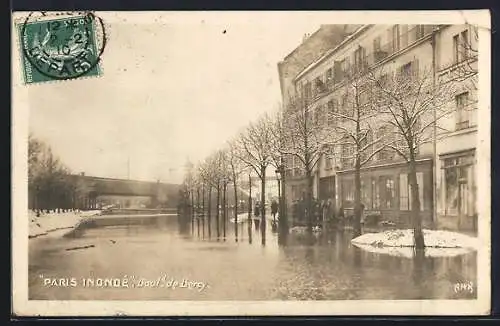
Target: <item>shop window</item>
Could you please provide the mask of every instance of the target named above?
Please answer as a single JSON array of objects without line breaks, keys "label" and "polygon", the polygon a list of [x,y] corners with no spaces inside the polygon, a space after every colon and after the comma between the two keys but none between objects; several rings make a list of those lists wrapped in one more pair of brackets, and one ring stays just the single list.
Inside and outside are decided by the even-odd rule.
[{"label": "shop window", "polygon": [[380,193],[378,184],[376,180],[377,179],[372,179],[371,185],[372,195],[372,199],[373,209],[379,209],[380,207]]},{"label": "shop window", "polygon": [[475,210],[474,178],[473,175],[473,156],[467,156],[445,159],[444,162],[444,172],[445,192],[445,215],[465,215],[470,216],[474,214]]},{"label": "shop window", "polygon": [[354,201],[354,184],[353,180],[343,180],[342,184],[343,204],[344,208],[349,208],[353,207]]},{"label": "shop window", "polygon": [[371,193],[371,181],[368,177],[367,179],[362,179],[361,182],[361,194],[362,202],[365,206],[365,209],[370,209],[373,207]]},{"label": "shop window", "polygon": [[[412,207],[411,189],[409,179],[409,174],[400,174],[399,182],[399,192],[400,210],[410,210]],[[417,172],[416,174],[419,193],[420,210],[423,210],[424,204],[424,199],[423,194],[424,190],[423,183],[423,172]]]},{"label": "shop window", "polygon": [[395,208],[395,191],[394,180],[390,177],[386,177],[385,180],[385,199],[384,197],[385,204],[385,208],[391,209],[390,208]]},{"label": "shop window", "polygon": [[408,178],[407,174],[400,174],[399,182],[399,191],[400,199],[399,197],[400,205],[400,210],[408,210],[409,208],[409,195]]}]

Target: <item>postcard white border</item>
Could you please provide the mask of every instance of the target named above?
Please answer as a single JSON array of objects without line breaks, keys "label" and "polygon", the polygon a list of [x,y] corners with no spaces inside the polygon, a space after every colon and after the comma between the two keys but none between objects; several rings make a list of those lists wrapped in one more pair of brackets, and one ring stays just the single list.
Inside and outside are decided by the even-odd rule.
[{"label": "postcard white border", "polygon": [[[237,315],[243,316],[260,315],[482,315],[490,313],[491,284],[490,279],[490,224],[491,218],[490,183],[490,120],[491,100],[490,15],[488,10],[457,11],[403,11],[315,12],[164,12],[98,12],[106,24],[125,20],[135,23],[149,23],[153,20],[184,24],[195,23],[202,19],[207,23],[250,23],[267,20],[282,24],[292,23],[295,17],[306,15],[322,24],[334,22],[339,24],[356,22],[369,23],[421,23],[434,24],[438,23],[461,24],[466,22],[480,25],[479,62],[479,87],[480,93],[477,155],[478,190],[478,233],[484,247],[478,252],[477,284],[478,300],[377,300],[321,301],[216,301],[212,302],[198,301],[48,301],[28,300],[28,243],[27,194],[27,142],[29,114],[28,88],[23,83],[15,31],[12,36],[12,80],[13,84],[12,101],[12,235],[13,313],[18,316],[115,316],[119,315],[150,316]],[[18,12],[13,17],[22,16],[28,14]],[[38,87],[51,87],[43,85]]]}]

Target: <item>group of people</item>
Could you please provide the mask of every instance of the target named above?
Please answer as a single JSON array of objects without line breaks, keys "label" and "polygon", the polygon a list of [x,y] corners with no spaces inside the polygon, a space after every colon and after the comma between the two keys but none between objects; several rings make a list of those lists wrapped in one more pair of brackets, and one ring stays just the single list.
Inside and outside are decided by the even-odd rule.
[{"label": "group of people", "polygon": [[[271,216],[272,214],[274,221],[275,219],[279,209],[279,205],[276,200],[273,200],[271,203]],[[254,216],[256,217],[260,216],[260,215],[262,208],[260,201],[258,201],[255,203],[254,210]]]},{"label": "group of people", "polygon": [[[326,225],[331,226],[335,226],[342,222],[344,224],[349,223],[349,218],[345,216],[344,207],[341,205],[337,210],[332,199],[322,200],[312,199],[311,211],[312,221],[313,225],[321,226]],[[294,202],[292,206],[293,218],[299,224],[307,224],[306,215],[307,217],[307,203],[304,198]],[[364,205],[361,205],[362,215],[364,210]]]}]

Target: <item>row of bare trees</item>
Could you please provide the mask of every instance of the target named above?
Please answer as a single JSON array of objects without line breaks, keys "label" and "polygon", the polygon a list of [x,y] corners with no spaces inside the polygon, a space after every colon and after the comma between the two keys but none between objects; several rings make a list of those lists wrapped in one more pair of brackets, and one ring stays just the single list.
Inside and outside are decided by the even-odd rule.
[{"label": "row of bare trees", "polygon": [[73,208],[73,202],[74,184],[68,179],[69,171],[53,153],[51,147],[47,144],[34,136],[31,133],[28,138],[28,179],[29,201],[30,208],[38,210],[46,209],[48,210]]},{"label": "row of bare trees", "polygon": [[[208,190],[208,206],[213,190],[217,192],[217,206],[219,202],[220,192],[225,193],[227,184],[231,183],[235,192],[234,206],[238,207],[237,190],[242,172],[251,170],[261,181],[261,202],[265,204],[266,172],[269,167],[276,167],[292,158],[296,165],[285,168],[301,168],[306,181],[306,218],[308,231],[312,234],[313,175],[321,158],[331,156],[343,163],[349,162],[348,167],[354,171],[354,223],[355,235],[361,234],[361,169],[381,155],[398,157],[407,164],[411,201],[411,219],[417,249],[425,246],[423,237],[420,198],[416,167],[422,145],[435,141],[447,132],[439,122],[457,110],[454,103],[458,85],[463,82],[463,78],[437,78],[435,65],[420,68],[417,59],[410,64],[393,71],[387,71],[381,68],[373,69],[360,65],[344,68],[343,81],[333,89],[327,90],[335,94],[332,101],[323,106],[318,106],[319,101],[312,101],[308,94],[299,92],[298,96],[290,97],[288,105],[275,114],[265,114],[250,124],[223,148],[214,153],[187,175],[185,183],[191,192],[203,187],[203,197]],[[265,206],[261,205],[262,231],[265,235]],[[465,78],[476,78],[476,73],[472,70]],[[211,211],[209,206],[207,210],[209,223]],[[220,216],[217,209],[216,217],[218,222]]]}]

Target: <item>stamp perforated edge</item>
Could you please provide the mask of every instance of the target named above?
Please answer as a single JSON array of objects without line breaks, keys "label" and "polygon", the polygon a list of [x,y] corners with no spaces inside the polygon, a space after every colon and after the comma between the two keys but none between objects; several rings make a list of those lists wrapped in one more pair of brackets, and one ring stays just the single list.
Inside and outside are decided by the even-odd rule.
[{"label": "stamp perforated edge", "polygon": [[[19,61],[19,66],[21,70],[21,82],[24,87],[36,87],[45,85],[49,85],[80,80],[86,80],[100,78],[104,75],[104,70],[103,55],[105,51],[101,55],[97,64],[96,63],[97,75],[89,75],[85,74],[76,78],[60,79],[55,79],[39,82],[28,82],[26,77],[25,66],[25,60],[22,45],[23,47],[19,27],[26,22],[26,18],[30,13],[26,11],[24,17],[18,17],[12,20],[15,41],[15,45],[12,50],[17,52],[19,56],[17,60]],[[69,12],[44,12],[44,20],[50,20],[55,18],[60,19],[64,19],[64,15],[70,16]],[[98,30],[94,28],[94,38],[98,41]],[[84,14],[84,12],[75,11],[71,14],[77,13]],[[107,32],[102,35],[102,39],[106,38]],[[109,30],[109,26],[105,26],[105,30]]]}]

